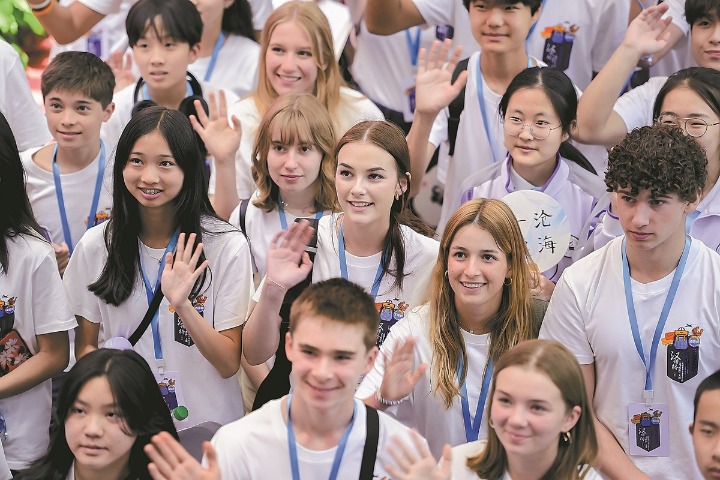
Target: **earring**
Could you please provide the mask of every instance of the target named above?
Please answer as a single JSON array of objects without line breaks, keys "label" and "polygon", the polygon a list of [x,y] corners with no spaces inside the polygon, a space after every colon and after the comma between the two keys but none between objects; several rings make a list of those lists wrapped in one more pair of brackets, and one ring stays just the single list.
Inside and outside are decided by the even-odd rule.
[{"label": "earring", "polygon": [[447,270],[445,270],[444,274],[447,279],[449,279],[449,271]]},{"label": "earring", "polygon": [[565,443],[569,444],[568,445],[572,444],[572,437],[570,432],[569,431],[567,432],[561,432],[561,437]]},{"label": "earring", "polygon": [[491,418],[489,418],[488,421],[488,425],[491,429],[495,429],[494,425]]},{"label": "earring", "polygon": [[512,284],[512,278],[508,277],[506,277],[502,285],[509,286]]},{"label": "earring", "polygon": [[395,195],[395,199],[397,202],[400,198],[400,195],[401,194],[397,193]]}]

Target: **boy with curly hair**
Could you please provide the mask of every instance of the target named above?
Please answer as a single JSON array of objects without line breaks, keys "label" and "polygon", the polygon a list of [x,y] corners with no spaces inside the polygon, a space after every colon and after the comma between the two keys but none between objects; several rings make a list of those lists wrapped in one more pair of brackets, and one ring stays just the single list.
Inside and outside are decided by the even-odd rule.
[{"label": "boy with curly hair", "polygon": [[685,221],[698,204],[706,178],[706,155],[700,146],[680,129],[658,125],[634,130],[610,153],[606,183],[616,200],[613,208],[625,233],[568,268],[556,286],[539,337],[559,340],[573,352],[581,365],[596,416],[596,427],[600,449],[597,466],[608,478],[669,479],[702,478],[693,461],[693,446],[685,430],[692,421],[694,392],[701,380],[715,371],[720,363],[720,256],[702,243],[685,234]]}]

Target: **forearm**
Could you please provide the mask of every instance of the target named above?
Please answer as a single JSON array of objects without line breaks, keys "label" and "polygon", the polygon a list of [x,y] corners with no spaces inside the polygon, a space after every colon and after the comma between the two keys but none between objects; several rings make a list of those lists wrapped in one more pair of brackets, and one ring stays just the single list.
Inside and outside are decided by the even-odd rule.
[{"label": "forearm", "polygon": [[434,120],[437,114],[415,113],[414,120],[407,137],[407,141],[410,155],[411,185],[410,197],[417,195],[423,178],[432,156],[435,146],[429,143],[429,139]]},{"label": "forearm", "polygon": [[279,313],[286,291],[271,282],[265,281],[259,301],[250,315],[244,327],[243,338],[243,351],[246,359],[250,365],[259,365],[268,360],[275,352],[280,339],[279,331],[281,320]]},{"label": "forearm", "polygon": [[41,350],[21,364],[14,370],[8,373],[0,379],[0,398],[7,398],[24,392],[38,385],[48,379],[61,372],[67,367],[69,358],[69,344],[67,332],[56,332],[48,335],[56,336],[51,350]]},{"label": "forearm", "polygon": [[218,331],[200,315],[190,301],[186,300],[181,306],[174,306],[175,312],[182,321],[188,333],[200,352],[223,378],[229,378],[237,373],[240,367],[241,345],[239,337],[237,342],[228,336]]},{"label": "forearm", "polygon": [[609,429],[594,416],[595,429],[599,447],[596,462],[597,468],[606,476],[611,480],[622,480],[630,478],[640,480],[649,480],[651,479],[636,467],[623,450]]},{"label": "forearm", "polygon": [[263,363],[258,365],[250,365],[243,354],[241,362],[242,367],[246,374],[252,385],[255,389],[259,388],[259,387],[269,372],[267,365]]},{"label": "forearm", "polygon": [[75,330],[75,355],[78,360],[85,355],[97,349],[98,347],[99,324],[95,324],[80,316],[76,316],[78,326]]},{"label": "forearm", "polygon": [[[105,16],[95,11],[76,1],[68,6],[62,6],[56,3],[49,12],[43,15],[37,16],[37,18],[46,31],[60,44],[66,44],[75,41],[86,33]],[[40,4],[40,0],[33,0],[28,4],[31,6]]]},{"label": "forearm", "polygon": [[425,23],[424,19],[411,0],[368,0],[365,9],[365,21],[369,32],[379,35],[390,35],[411,27]]},{"label": "forearm", "polygon": [[233,210],[238,204],[240,200],[237,193],[236,180],[235,158],[230,159],[213,159],[216,171],[215,180],[215,192],[212,201],[213,206],[218,216],[225,220],[228,220]]}]

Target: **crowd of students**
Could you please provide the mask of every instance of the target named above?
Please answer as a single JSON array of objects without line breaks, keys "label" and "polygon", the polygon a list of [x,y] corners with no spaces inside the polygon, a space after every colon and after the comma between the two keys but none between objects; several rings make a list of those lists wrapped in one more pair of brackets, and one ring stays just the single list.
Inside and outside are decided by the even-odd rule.
[{"label": "crowd of students", "polygon": [[[718,0],[615,1],[499,0],[346,0],[355,28],[339,62],[327,2],[249,0],[46,0],[29,5],[52,36],[75,47],[54,57],[42,75],[43,121],[12,49],[0,41],[0,343],[0,479],[239,479],[289,478],[498,479],[711,479],[720,475],[720,176],[720,4]],[[552,265],[539,269],[526,221],[504,197],[525,190],[559,203],[571,239]],[[413,197],[430,187],[442,189],[442,210],[434,226]],[[218,426],[201,464],[182,431]],[[110,15],[123,15],[127,52],[108,52]]]}]

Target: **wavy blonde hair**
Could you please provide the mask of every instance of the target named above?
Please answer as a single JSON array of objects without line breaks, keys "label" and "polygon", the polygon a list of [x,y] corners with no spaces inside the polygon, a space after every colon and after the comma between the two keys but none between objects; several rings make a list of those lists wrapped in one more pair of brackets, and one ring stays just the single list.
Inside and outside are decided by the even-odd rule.
[{"label": "wavy blonde hair", "polygon": [[315,2],[311,2],[295,0],[284,4],[273,11],[268,18],[262,31],[258,83],[253,98],[260,113],[263,114],[276,98],[278,94],[270,83],[267,73],[266,55],[273,32],[277,26],[284,23],[293,22],[305,32],[310,40],[313,59],[318,69],[316,83],[313,93],[327,109],[334,119],[340,102],[340,87],[345,85],[340,72],[339,67],[334,55],[333,38],[328,20]]},{"label": "wavy blonde hair", "polygon": [[286,146],[298,144],[311,146],[322,154],[319,173],[314,183],[316,187],[315,198],[315,211],[333,210],[337,203],[337,197],[335,191],[335,161],[333,152],[336,142],[335,132],[328,112],[312,94],[289,94],[280,97],[272,104],[261,120],[254,143],[252,158],[252,174],[258,190],[258,198],[254,201],[254,205],[269,212],[277,208],[279,188],[270,176],[267,161],[268,154],[273,143],[273,132],[279,128],[280,142]]},{"label": "wavy blonde hair", "polygon": [[[503,285],[501,305],[489,324],[490,335],[489,356],[496,363],[501,355],[522,340],[537,338],[540,325],[534,321],[530,290],[536,286],[539,273],[531,258],[515,216],[505,203],[496,199],[474,199],[460,206],[449,220],[443,233],[429,291],[429,336],[432,352],[431,376],[434,393],[441,396],[446,408],[450,408],[455,398],[460,395],[460,387],[466,379],[468,368],[467,354],[462,334],[453,291],[445,274],[448,268],[448,256],[453,240],[460,229],[468,225],[476,225],[486,230],[491,234],[499,248],[505,253],[510,272],[511,285]],[[458,378],[457,365],[462,358],[462,369]]]}]

